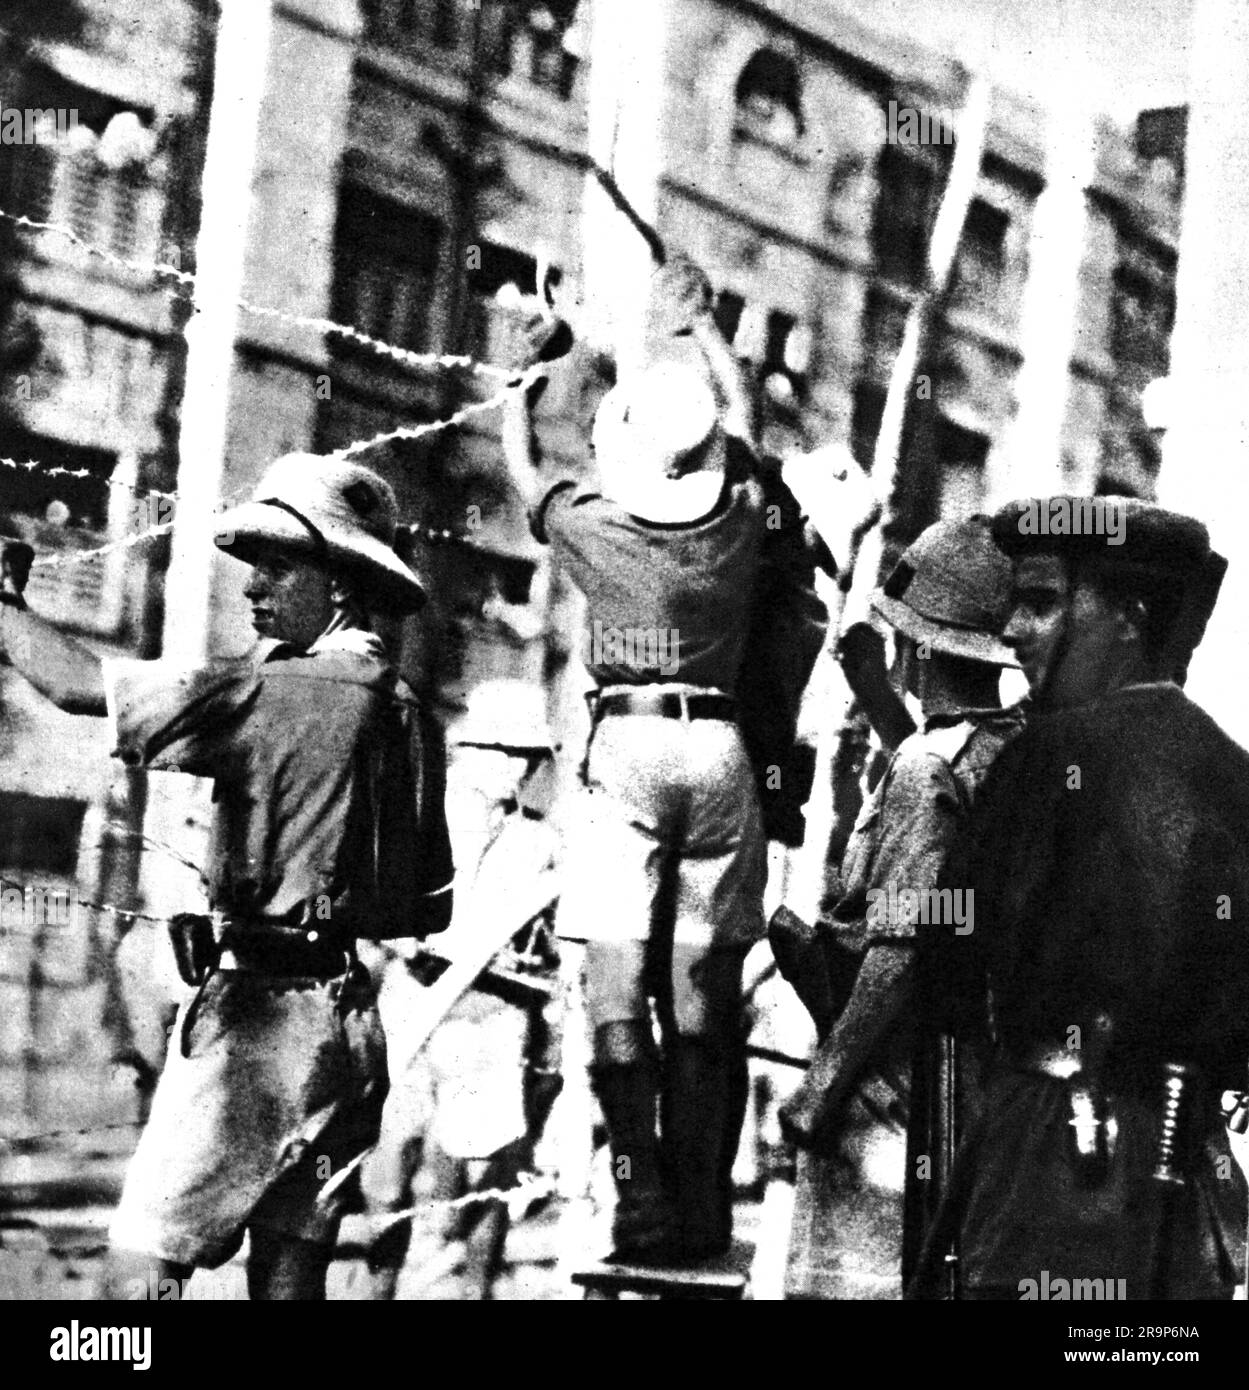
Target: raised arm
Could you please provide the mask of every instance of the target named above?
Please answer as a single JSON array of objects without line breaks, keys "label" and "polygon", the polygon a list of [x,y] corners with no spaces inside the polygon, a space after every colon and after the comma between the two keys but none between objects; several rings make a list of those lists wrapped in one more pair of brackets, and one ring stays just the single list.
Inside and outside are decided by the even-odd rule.
[{"label": "raised arm", "polygon": [[524,503],[532,509],[540,501],[543,489],[538,471],[541,456],[534,430],[529,400],[529,390],[516,390],[507,398],[502,410],[502,442],[504,458],[513,484]]},{"label": "raised arm", "polygon": [[754,451],[758,451],[758,426],[753,385],[746,367],[736,356],[716,325],[709,310],[697,315],[693,321],[692,334],[703,350],[725,403],[723,424],[726,432],[742,440]]},{"label": "raised arm", "polygon": [[758,452],[758,428],[755,393],[748,369],[739,361],[713,319],[713,291],[707,275],[692,259],[679,254],[671,256],[652,276],[646,312],[646,329],[649,352],[662,356],[671,341],[692,337],[705,357],[723,405],[723,424],[725,432],[745,442],[753,451]]},{"label": "raised arm", "polygon": [[107,713],[102,663],[98,657],[86,647],[25,607],[24,600],[6,571],[4,583],[0,591],[0,651],[7,663],[14,667],[30,684],[59,708],[68,713],[101,716]]}]

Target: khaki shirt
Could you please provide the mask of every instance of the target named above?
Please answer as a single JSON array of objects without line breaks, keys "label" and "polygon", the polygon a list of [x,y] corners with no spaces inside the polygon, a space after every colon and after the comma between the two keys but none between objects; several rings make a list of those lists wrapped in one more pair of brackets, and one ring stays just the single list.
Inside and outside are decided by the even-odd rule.
[{"label": "khaki shirt", "polygon": [[351,935],[394,936],[421,935],[421,897],[449,887],[453,867],[443,807],[444,773],[441,736],[389,665],[373,634],[341,631],[304,652],[284,643],[263,641],[247,656],[186,669],[165,661],[107,661],[106,684],[118,755],[126,763],[214,778],[214,814],[207,876],[211,906],[237,918],[333,924]]},{"label": "khaki shirt", "polygon": [[[844,892],[834,912],[832,922],[842,945],[861,952],[876,942],[914,940],[925,916],[938,908],[934,900],[915,904],[915,916],[907,910],[905,893],[921,895],[935,889],[941,871],[975,793],[1005,743],[1023,727],[1023,716],[1018,707],[999,711],[964,711],[910,736],[896,750],[878,786],[865,803],[846,848],[843,863]],[[963,914],[969,908],[965,900],[949,904]]]}]

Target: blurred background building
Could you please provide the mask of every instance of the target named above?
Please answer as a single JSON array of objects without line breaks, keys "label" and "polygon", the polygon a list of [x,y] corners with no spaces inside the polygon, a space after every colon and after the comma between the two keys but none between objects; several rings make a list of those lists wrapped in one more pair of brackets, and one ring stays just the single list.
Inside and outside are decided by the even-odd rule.
[{"label": "blurred background building", "polygon": [[[175,532],[84,562],[37,568],[30,603],[110,653],[240,651],[250,640],[238,569],[212,550],[210,513],[287,449],[323,450],[443,416],[498,389],[463,369],[418,370],[307,320],[332,319],[399,348],[499,361],[507,346],[508,302],[536,292],[540,268],[584,309],[597,347],[636,331],[647,250],[586,174],[593,155],[670,246],[695,256],[714,281],[719,326],[752,364],[766,401],[767,443],[776,453],[841,445],[869,468],[907,313],[927,294],[927,249],[955,146],[886,140],[890,110],[960,115],[972,75],[960,57],[890,31],[872,5],[763,0],[209,0],[81,0],[52,7],[33,2],[0,13],[0,94],[6,107],[76,108],[78,133],[49,147],[0,144],[0,209],[58,225],[118,257],[197,273],[202,297],[195,315],[176,281],[90,257],[63,235],[0,225],[0,456],[85,471],[81,478],[0,466],[0,514],[47,558],[64,560],[169,518],[145,498],[151,489],[178,491]],[[1185,108],[1149,109],[1127,124],[1088,117],[994,85],[976,184],[922,366],[931,406],[903,431],[895,546],[939,516],[972,511],[1034,488],[1155,495],[1161,449],[1141,413],[1141,389],[1168,370],[1185,168]],[[570,594],[549,572],[503,479],[494,412],[452,429],[372,451],[420,533],[434,600],[408,655],[409,674],[449,712],[484,677],[513,675],[545,684],[574,764],[578,678]],[[122,774],[110,761],[102,722],[62,717],[0,669],[0,873],[20,881],[76,883],[85,898],[159,913],[199,905],[196,875],[150,841],[202,854],[203,789],[176,775]],[[141,1098],[109,1059],[144,1047],[126,992],[152,954],[126,964],[123,920],[84,910],[78,936],[6,932],[0,942],[0,1114],[10,1134],[135,1119]],[[543,399],[542,433],[549,452],[578,460],[594,383],[563,372]],[[967,7],[934,1],[923,8],[934,19]],[[235,310],[240,299],[288,317]]]}]

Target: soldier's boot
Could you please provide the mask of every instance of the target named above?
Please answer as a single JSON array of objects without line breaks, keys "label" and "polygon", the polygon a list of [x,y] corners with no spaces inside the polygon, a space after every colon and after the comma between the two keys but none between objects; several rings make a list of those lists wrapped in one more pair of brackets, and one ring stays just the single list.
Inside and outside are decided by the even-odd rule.
[{"label": "soldier's boot", "polygon": [[720,1214],[719,1227],[725,1249],[730,1244],[732,1235],[734,1191],[732,1173],[736,1160],[749,1102],[750,1080],[744,1038],[731,1050],[729,1062],[728,1098],[718,1174],[717,1193]]},{"label": "soldier's boot", "polygon": [[658,1063],[649,1021],[610,1023],[596,1030],[592,1084],[607,1127],[617,1201],[612,1230],[614,1259],[642,1263],[666,1263],[680,1255],[680,1235],[675,1212],[664,1185],[656,1126],[656,1113],[660,1078]]},{"label": "soldier's boot", "polygon": [[683,1254],[687,1260],[696,1261],[722,1256],[730,1247],[732,1230],[731,1170],[744,1111],[740,1073],[735,1071],[733,1053],[722,1045],[698,1038],[675,1038],[666,1050],[662,1119],[664,1159],[677,1204]]}]

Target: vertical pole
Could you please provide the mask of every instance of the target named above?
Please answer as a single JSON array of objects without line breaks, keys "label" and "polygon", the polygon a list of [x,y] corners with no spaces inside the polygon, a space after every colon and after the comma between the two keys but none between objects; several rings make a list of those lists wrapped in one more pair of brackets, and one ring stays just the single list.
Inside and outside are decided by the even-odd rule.
[{"label": "vertical pole", "polygon": [[[601,167],[609,171],[641,218],[656,227],[663,154],[665,63],[670,17],[669,0],[636,0],[626,5],[617,0],[593,0],[588,125],[589,154]],[[587,177],[583,219],[583,256],[588,331],[600,344],[613,346],[621,367],[633,366],[640,356],[643,334],[643,310],[653,263],[646,243],[593,177]]]},{"label": "vertical pole", "polygon": [[1249,124],[1249,8],[1240,0],[1195,0],[1184,209],[1177,283],[1177,312],[1171,352],[1170,397],[1176,408],[1164,440],[1164,461],[1159,480],[1159,502],[1197,516],[1209,525],[1214,544],[1230,561],[1220,600],[1190,670],[1188,692],[1238,741],[1249,744],[1249,717],[1244,698],[1244,664],[1249,635],[1249,550],[1243,522],[1249,502],[1249,244],[1243,229],[1249,221],[1249,150],[1244,137]]},{"label": "vertical pole", "polygon": [[212,538],[212,514],[220,500],[225,466],[238,301],[242,295],[245,256],[272,23],[271,0],[222,0],[203,184],[203,211],[196,255],[195,312],[186,325],[187,363],[179,442],[179,525],[175,527],[166,586],[164,652],[168,657],[193,663],[205,655],[210,627],[211,575],[215,551]]},{"label": "vertical pole", "polygon": [[885,538],[890,535],[901,465],[903,428],[909,408],[915,404],[915,376],[928,348],[937,317],[948,288],[967,215],[978,180],[985,142],[991,90],[986,78],[971,77],[957,128],[957,144],[929,245],[926,289],[909,313],[898,355],[895,359],[874,454],[872,481],[883,510],[879,522],[864,538],[857,555],[842,620],[843,635],[853,625],[867,620],[867,599],[878,582],[885,549]]},{"label": "vertical pole", "polygon": [[987,505],[996,506],[1013,496],[1053,493],[1061,486],[1062,436],[1070,390],[1070,363],[1076,339],[1081,267],[1088,225],[1086,190],[1094,172],[1094,135],[1087,116],[1058,106],[1047,113],[1046,184],[1036,201],[1029,240],[1028,271],[1021,312],[1020,347],[1023,359],[1016,382],[1017,413],[1001,446],[990,458]]}]

